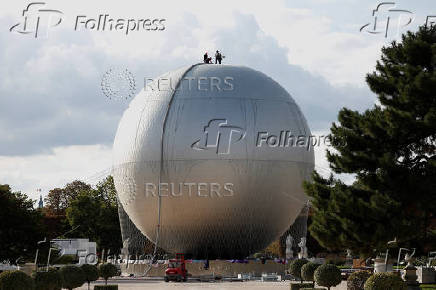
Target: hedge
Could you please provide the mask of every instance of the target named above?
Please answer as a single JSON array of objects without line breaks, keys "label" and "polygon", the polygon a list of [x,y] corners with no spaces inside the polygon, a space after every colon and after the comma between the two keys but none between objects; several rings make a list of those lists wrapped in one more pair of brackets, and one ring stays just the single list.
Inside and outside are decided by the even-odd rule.
[{"label": "hedge", "polygon": [[326,287],[330,290],[330,287],[335,286],[340,284],[342,279],[340,270],[335,265],[329,264],[324,264],[317,268],[314,274],[315,281],[318,285]]},{"label": "hedge", "polygon": [[313,287],[313,284],[311,283],[291,283],[290,289],[293,290],[299,290],[301,289]]},{"label": "hedge", "polygon": [[23,272],[18,270],[13,270],[15,271],[5,271],[0,274],[0,290],[33,290],[34,288],[34,282],[32,278]]},{"label": "hedge", "polygon": [[56,269],[55,268],[51,268],[46,272],[37,272],[33,273],[33,277],[35,282],[35,289],[38,290],[61,290],[62,286],[62,276],[60,272]]},{"label": "hedge", "polygon": [[392,273],[387,273],[381,272],[383,273],[376,273],[372,275],[371,276],[365,283],[364,288],[364,290],[406,290],[407,288],[407,284],[398,276]]},{"label": "hedge", "polygon": [[95,285],[94,288],[94,290],[118,290],[118,285]]}]

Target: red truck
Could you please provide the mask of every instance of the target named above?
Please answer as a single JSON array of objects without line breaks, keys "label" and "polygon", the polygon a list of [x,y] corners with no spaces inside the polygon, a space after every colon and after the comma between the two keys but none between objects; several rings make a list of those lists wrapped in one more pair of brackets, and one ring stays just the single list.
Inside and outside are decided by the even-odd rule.
[{"label": "red truck", "polygon": [[187,273],[186,266],[184,256],[182,253],[177,253],[175,259],[170,259],[169,262],[168,267],[165,272],[165,276],[164,278],[165,282],[169,282],[171,280],[179,282],[183,281],[187,281],[188,271]]}]

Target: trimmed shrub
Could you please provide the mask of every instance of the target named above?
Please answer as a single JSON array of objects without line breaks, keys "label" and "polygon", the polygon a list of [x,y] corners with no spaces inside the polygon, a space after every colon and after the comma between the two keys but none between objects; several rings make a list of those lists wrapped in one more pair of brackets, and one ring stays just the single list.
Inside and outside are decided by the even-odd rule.
[{"label": "trimmed shrub", "polygon": [[315,270],[321,265],[313,263],[310,262],[305,264],[301,267],[301,278],[306,281],[312,281],[313,283],[313,288],[315,285],[314,278],[314,274]]},{"label": "trimmed shrub", "polygon": [[358,271],[353,273],[348,277],[347,282],[347,290],[364,290],[364,285],[366,281],[371,275],[371,273],[367,271]]},{"label": "trimmed shrub", "polygon": [[59,257],[52,263],[59,265],[62,265],[73,264],[79,261],[75,255],[63,255]]},{"label": "trimmed shrub", "polygon": [[38,290],[61,290],[62,286],[62,277],[60,273],[57,269],[53,268],[49,268],[48,272],[37,272],[33,273],[33,277],[35,282],[35,289]]},{"label": "trimmed shrub", "polygon": [[315,270],[314,277],[316,283],[321,286],[327,287],[330,290],[330,287],[335,286],[340,284],[342,279],[340,270],[335,265],[329,264],[325,264],[320,266]]},{"label": "trimmed shrub", "polygon": [[432,284],[426,284],[428,285],[422,284],[418,287],[420,287],[420,289],[427,290],[434,290],[436,289],[436,285]]},{"label": "trimmed shrub", "polygon": [[364,290],[406,290],[407,288],[407,284],[398,276],[392,273],[385,273],[381,272],[383,273],[376,273],[370,276],[368,280],[365,282],[364,286]]},{"label": "trimmed shrub", "polygon": [[291,262],[289,267],[289,271],[291,275],[299,279],[300,279],[301,283],[303,282],[301,275],[301,269],[304,264],[308,263],[309,262],[305,259],[296,259]]},{"label": "trimmed shrub", "polygon": [[30,290],[34,289],[34,283],[31,277],[24,273],[24,272],[17,270],[13,270],[15,271],[5,271],[0,274],[0,290]]},{"label": "trimmed shrub", "polygon": [[94,290],[118,290],[118,285],[95,285],[94,288]]},{"label": "trimmed shrub", "polygon": [[107,284],[107,280],[112,277],[117,275],[118,273],[118,269],[114,264],[108,263],[103,263],[105,264],[100,264],[98,268],[99,274],[99,276],[103,278],[105,281],[106,286]]},{"label": "trimmed shrub", "polygon": [[292,283],[289,285],[291,285],[290,289],[293,290],[300,290],[305,288],[309,288],[313,287],[312,283]]},{"label": "trimmed shrub", "polygon": [[81,268],[77,266],[73,266],[69,265],[63,267],[59,270],[61,274],[62,278],[62,287],[70,290],[79,287],[83,285],[85,281],[85,275]]},{"label": "trimmed shrub", "polygon": [[95,281],[99,278],[99,274],[97,266],[88,264],[83,264],[81,267],[82,271],[84,272],[85,278],[85,282],[87,282],[88,286],[88,290],[89,290],[90,286],[90,282]]}]

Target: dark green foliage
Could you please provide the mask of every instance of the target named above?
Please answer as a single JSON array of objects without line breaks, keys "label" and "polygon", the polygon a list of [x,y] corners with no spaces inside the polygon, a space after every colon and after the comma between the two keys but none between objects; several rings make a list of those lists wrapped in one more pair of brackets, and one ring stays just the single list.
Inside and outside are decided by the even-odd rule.
[{"label": "dark green foliage", "polygon": [[70,266],[65,266],[60,269],[60,272],[62,276],[63,284],[63,288],[66,288],[70,290],[81,286],[85,283],[85,275],[81,268],[77,266],[72,266],[68,265]]},{"label": "dark green foliage", "polygon": [[365,290],[406,290],[407,288],[407,284],[398,276],[392,273],[376,273],[372,275],[371,275],[369,279],[365,282],[364,289]]},{"label": "dark green foliage", "polygon": [[339,285],[341,282],[341,273],[339,269],[337,266],[330,264],[325,264],[320,266],[315,270],[314,277],[315,281],[318,285],[326,287],[329,289],[333,286]]},{"label": "dark green foliage", "polygon": [[434,290],[436,289],[436,285],[434,284],[421,284],[420,287],[420,289],[427,290]]},{"label": "dark green foliage", "polygon": [[35,290],[61,290],[62,284],[62,277],[60,273],[57,269],[51,268],[46,272],[37,272],[33,274],[33,276],[35,283]]},{"label": "dark green foliage", "polygon": [[77,262],[78,262],[78,260],[76,256],[72,255],[63,255],[58,258],[54,260],[54,264],[63,265],[69,264],[73,264]]},{"label": "dark green foliage", "polygon": [[4,272],[0,274],[0,290],[30,290],[34,289],[34,283],[31,277],[28,276],[28,275],[21,271],[4,271]]},{"label": "dark green foliage", "polygon": [[435,236],[430,235],[431,229],[430,224],[436,210],[433,193],[436,185],[436,116],[436,26],[420,28],[416,33],[409,32],[403,36],[401,44],[394,42],[389,46],[382,49],[381,59],[376,66],[376,71],[367,76],[367,82],[371,90],[377,95],[380,104],[362,113],[344,108],[339,112],[338,121],[331,128],[332,145],[335,150],[331,150],[326,154],[330,167],[337,174],[354,174],[356,181],[350,186],[333,177],[326,179],[314,172],[312,183],[305,183],[305,191],[311,197],[313,208],[313,219],[309,231],[322,245],[332,250],[350,249],[357,253],[370,255],[374,249],[384,250],[388,241],[392,240],[396,237],[403,245],[412,240],[414,244],[431,245]]},{"label": "dark green foliage", "polygon": [[[321,265],[313,263],[310,262],[305,264],[301,267],[301,276],[302,280],[307,281],[313,281],[314,283],[314,274],[315,270]],[[314,284],[313,285],[314,287]]]},{"label": "dark green foliage", "polygon": [[85,280],[88,284],[88,290],[90,285],[91,281],[95,281],[99,278],[99,274],[97,266],[88,264],[85,264],[81,266],[81,268],[85,275]]},{"label": "dark green foliage", "polygon": [[19,192],[11,192],[9,185],[0,185],[0,261],[8,260],[13,264],[20,257],[29,259],[34,258],[37,241],[42,240],[44,236],[44,231],[42,227],[42,214],[33,208],[33,201],[29,199],[26,195]]},{"label": "dark green foliage", "polygon": [[309,262],[305,259],[296,259],[292,261],[289,266],[289,272],[290,272],[292,276],[301,280],[301,282],[303,281],[301,275],[301,269],[304,264],[308,263]]},{"label": "dark green foliage", "polygon": [[48,195],[45,199],[46,207],[47,211],[50,215],[59,216],[65,216],[66,210],[70,205],[72,200],[76,199],[79,194],[83,192],[88,192],[92,190],[91,185],[90,185],[78,180],[72,181],[74,182],[69,183],[63,188],[55,188],[49,191]]},{"label": "dark green foliage", "polygon": [[290,289],[293,290],[298,290],[306,288],[310,288],[314,286],[313,285],[312,283],[301,283],[295,284],[297,283],[292,283],[289,285],[291,285]]},{"label": "dark green foliage", "polygon": [[97,243],[99,249],[106,249],[112,252],[116,252],[122,247],[121,236],[118,213],[118,206],[116,200],[116,193],[112,177],[108,176],[104,181],[99,183],[95,189],[91,188],[87,190],[79,192],[74,199],[70,201],[69,205],[66,209],[66,214],[67,220],[72,228],[79,226],[75,233],[76,236],[87,238]]},{"label": "dark green foliage", "polygon": [[118,290],[118,285],[95,285],[94,288],[94,290]]},{"label": "dark green foliage", "polygon": [[117,275],[118,273],[118,269],[114,264],[108,263],[103,263],[105,264],[101,264],[98,266],[99,276],[103,278],[104,279],[106,284],[107,284],[107,280],[112,277]]},{"label": "dark green foliage", "polygon": [[364,285],[366,281],[371,275],[372,274],[367,271],[358,271],[353,273],[348,277],[347,282],[347,290],[364,290]]}]

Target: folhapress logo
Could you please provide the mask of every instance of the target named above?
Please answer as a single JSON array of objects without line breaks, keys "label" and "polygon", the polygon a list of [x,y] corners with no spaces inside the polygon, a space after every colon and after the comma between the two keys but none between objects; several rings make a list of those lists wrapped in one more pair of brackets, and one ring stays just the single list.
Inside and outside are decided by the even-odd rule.
[{"label": "folhapress logo", "polygon": [[229,154],[231,145],[240,141],[245,137],[245,130],[240,127],[229,125],[227,119],[213,119],[209,121],[208,125],[204,127],[204,133],[202,137],[191,145],[191,148],[198,150],[207,150],[214,149],[217,154]]},{"label": "folhapress logo", "polygon": [[[137,31],[161,31],[165,30],[165,23],[166,19],[162,18],[141,18],[137,19],[127,18],[114,18],[107,14],[99,14],[98,16],[90,17],[83,15],[79,15],[75,17],[75,22],[71,24],[71,28],[75,31],[120,31],[125,33],[125,35]],[[14,25],[10,29],[11,32],[16,32],[22,34],[33,34],[35,38],[43,34],[48,38],[49,30],[52,28],[59,25],[62,21],[63,12],[57,10],[45,8],[46,2],[32,2],[22,11],[22,21]]]},{"label": "folhapress logo", "polygon": [[48,37],[49,31],[52,28],[59,25],[62,21],[62,12],[58,10],[44,8],[45,4],[44,2],[34,2],[29,4],[22,12],[22,21],[12,26],[10,29],[11,32],[16,32],[22,34],[33,34],[36,39],[39,35],[44,35]]}]

